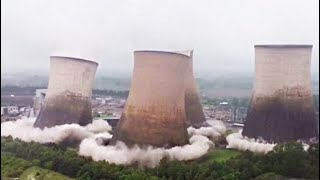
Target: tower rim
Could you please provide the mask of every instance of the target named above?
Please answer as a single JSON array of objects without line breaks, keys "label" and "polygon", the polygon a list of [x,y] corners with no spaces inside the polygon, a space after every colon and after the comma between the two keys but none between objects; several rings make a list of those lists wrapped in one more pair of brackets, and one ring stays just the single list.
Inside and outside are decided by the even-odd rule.
[{"label": "tower rim", "polygon": [[72,60],[85,62],[90,63],[97,65],[98,65],[98,63],[94,61],[86,59],[73,57],[67,56],[59,56],[53,55],[55,56],[50,56],[50,60],[52,58],[62,58]]},{"label": "tower rim", "polygon": [[255,47],[253,48],[311,48],[314,46],[310,44],[258,44],[253,46]]},{"label": "tower rim", "polygon": [[138,50],[134,51],[134,54],[139,53],[152,53],[167,54],[172,54],[179,55],[184,57],[188,57],[189,58],[190,56],[177,52],[171,51],[165,51],[151,50]]}]

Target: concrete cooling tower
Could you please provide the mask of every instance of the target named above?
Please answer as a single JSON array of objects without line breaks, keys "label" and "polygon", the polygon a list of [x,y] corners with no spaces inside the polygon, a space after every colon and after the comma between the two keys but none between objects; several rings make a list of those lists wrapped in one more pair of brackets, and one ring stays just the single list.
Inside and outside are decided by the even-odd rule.
[{"label": "concrete cooling tower", "polygon": [[94,83],[95,75],[98,64],[96,62],[80,59],[67,57],[51,56],[50,66],[49,83],[44,102],[39,114],[33,126],[42,128],[47,127],[52,127],[57,125],[70,124],[75,123],[81,125],[86,125],[92,122],[91,100],[92,90]]},{"label": "concrete cooling tower", "polygon": [[311,59],[312,45],[255,45],[255,76],[253,93],[250,106],[247,113],[247,119],[242,134],[249,137],[254,138],[260,137],[270,142],[286,142],[299,139],[306,140],[317,136],[317,127],[315,111],[313,103],[311,84]]},{"label": "concrete cooling tower", "polygon": [[184,99],[185,83],[185,75],[187,71],[189,56],[171,52],[149,51],[134,51],[134,67],[130,92],[125,107],[124,111],[112,137],[111,144],[115,144],[117,140],[125,142],[129,146],[136,144],[148,144],[160,147],[170,147],[184,145],[189,143],[187,131]]},{"label": "concrete cooling tower", "polygon": [[204,126],[208,126],[204,115],[203,110],[198,93],[197,85],[193,74],[193,50],[189,50],[191,51],[175,51],[178,53],[184,54],[188,56],[189,56],[187,72],[185,78],[185,106],[187,121],[186,120],[187,126],[192,126],[198,128]]}]

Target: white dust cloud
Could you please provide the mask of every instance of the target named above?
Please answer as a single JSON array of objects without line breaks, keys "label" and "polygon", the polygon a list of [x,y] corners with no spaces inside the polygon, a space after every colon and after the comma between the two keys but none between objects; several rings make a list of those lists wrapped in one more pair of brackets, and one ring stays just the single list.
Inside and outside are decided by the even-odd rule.
[{"label": "white dust cloud", "polygon": [[249,151],[257,153],[261,153],[265,154],[273,150],[273,147],[277,144],[273,144],[267,143],[261,140],[249,139],[251,138],[243,137],[240,130],[239,132],[231,134],[226,137],[226,139],[228,143],[227,148],[237,149],[243,151]]},{"label": "white dust cloud", "polygon": [[[228,143],[227,148],[236,149],[242,151],[248,151],[246,150],[256,153],[261,153],[266,154],[271,151],[273,150],[274,146],[278,145],[275,143],[268,143],[265,141],[261,139],[257,139],[259,140],[253,138],[243,137],[241,131],[239,131],[239,132],[231,134],[226,137],[226,139]],[[309,145],[308,144],[302,143],[304,150],[307,151],[309,147]]]},{"label": "white dust cloud", "polygon": [[120,165],[131,165],[135,164],[141,167],[154,167],[159,165],[161,159],[165,158],[169,160],[180,160],[178,161],[187,160],[191,160],[199,158],[207,153],[214,148],[214,143],[208,138],[213,139],[217,138],[221,136],[226,132],[226,128],[222,122],[218,121],[212,121],[212,127],[204,127],[197,129],[190,127],[188,128],[189,140],[190,144],[182,146],[178,146],[167,149],[163,148],[159,148],[151,146],[145,147],[140,147],[136,145],[129,149],[124,143],[119,141],[113,146],[109,145],[107,146],[103,146],[103,141],[107,141],[113,136],[108,133],[98,134],[94,137],[87,138],[82,141],[79,148],[79,154],[83,156],[91,157],[94,161],[104,161]]},{"label": "white dust cloud", "polygon": [[71,124],[59,125],[54,127],[41,129],[33,127],[34,121],[35,123],[35,118],[31,118],[21,117],[23,118],[16,121],[10,121],[1,123],[1,136],[11,136],[15,139],[19,139],[28,142],[34,141],[40,143],[59,143],[67,139],[77,140],[81,140],[88,137],[94,136],[94,134],[112,130],[111,126],[105,121],[101,120],[95,120],[90,124],[86,126],[81,126],[77,124]]},{"label": "white dust cloud", "polygon": [[210,127],[201,127],[197,129],[193,127],[189,127],[188,130],[188,132],[189,136],[196,135],[200,135],[205,136],[213,140],[218,137],[220,137],[225,134],[227,129],[223,123],[223,122],[216,120],[211,120],[207,122],[212,126]]},{"label": "white dust cloud", "polygon": [[79,155],[90,157],[96,161],[104,161],[115,164],[120,165],[131,165],[135,164],[141,167],[154,167],[159,165],[161,159],[166,158],[170,160],[180,160],[178,161],[196,159],[206,154],[209,150],[213,148],[214,146],[213,142],[208,139],[207,137],[199,135],[194,135],[189,139],[191,143],[183,146],[178,146],[167,149],[150,146],[143,148],[136,145],[129,149],[124,143],[119,141],[113,146],[110,145],[106,146],[100,145],[96,139],[99,137],[111,138],[111,134],[105,133],[103,134],[98,134],[94,137],[87,138],[82,141],[79,148]]},{"label": "white dust cloud", "polygon": [[19,139],[28,142],[34,141],[40,143],[60,143],[67,139],[82,141],[79,146],[79,155],[90,157],[96,161],[104,161],[120,165],[137,165],[140,167],[154,167],[159,165],[161,159],[173,160],[177,160],[181,161],[186,160],[191,160],[199,158],[207,153],[214,148],[213,140],[223,135],[227,131],[223,123],[219,121],[211,121],[212,127],[204,127],[197,129],[190,127],[188,130],[190,144],[182,146],[178,146],[167,149],[150,146],[141,147],[137,145],[130,148],[124,143],[119,141],[114,145],[106,145],[113,136],[109,133],[112,129],[111,127],[106,121],[100,120],[94,120],[93,123],[86,126],[82,126],[75,124],[68,124],[42,129],[33,127],[36,118],[27,118],[23,117],[21,120],[5,122],[1,124],[1,136],[11,136],[15,139]]}]

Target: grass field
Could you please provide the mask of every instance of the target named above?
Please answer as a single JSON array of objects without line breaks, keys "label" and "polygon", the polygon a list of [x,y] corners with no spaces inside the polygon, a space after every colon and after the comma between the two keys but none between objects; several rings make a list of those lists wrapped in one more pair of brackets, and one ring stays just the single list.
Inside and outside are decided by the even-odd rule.
[{"label": "grass field", "polygon": [[22,180],[69,180],[73,179],[61,174],[45,169],[36,166],[32,166],[32,163],[26,160],[19,158],[7,153],[2,153],[1,156],[1,179],[6,180],[13,180],[17,179]]},{"label": "grass field", "polygon": [[207,163],[214,162],[221,162],[226,161],[231,158],[234,157],[235,157],[241,154],[241,152],[235,150],[227,149],[214,149],[213,152],[209,153],[207,157],[208,157],[207,161],[206,161]]},{"label": "grass field", "polygon": [[19,178],[19,180],[73,180],[75,179],[66,176],[59,173],[55,172],[45,169],[43,169],[39,167],[33,166],[24,171]]},{"label": "grass field", "polygon": [[2,179],[10,177],[13,178],[13,177],[17,177],[22,173],[28,168],[32,166],[32,163],[26,160],[10,155],[11,154],[1,152],[1,175]]}]

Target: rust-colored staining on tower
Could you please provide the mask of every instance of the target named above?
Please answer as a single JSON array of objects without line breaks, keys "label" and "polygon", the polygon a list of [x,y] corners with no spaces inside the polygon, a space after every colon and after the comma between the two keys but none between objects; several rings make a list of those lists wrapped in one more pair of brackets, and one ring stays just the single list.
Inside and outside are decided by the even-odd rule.
[{"label": "rust-colored staining on tower", "polygon": [[57,125],[70,124],[75,123],[81,125],[86,125],[92,122],[91,98],[95,75],[98,64],[94,62],[86,60],[67,57],[51,56],[49,81],[47,93],[44,102],[44,104],[34,124],[34,127],[44,128],[45,127],[52,127]]},{"label": "rust-colored staining on tower", "polygon": [[246,122],[242,134],[252,138],[257,138],[261,137],[270,142],[284,142],[301,139],[306,140],[317,136],[317,126],[315,112],[313,104],[311,85],[311,71],[310,73],[312,45],[255,45],[255,74],[254,87],[250,106],[248,110]]},{"label": "rust-colored staining on tower", "polygon": [[188,139],[184,98],[185,84],[185,74],[187,73],[189,56],[177,53],[154,51],[134,51],[134,67],[130,91],[125,108],[111,141],[113,145],[117,140],[125,142],[127,145],[140,144],[148,144],[160,147],[169,147],[185,145],[189,143]]}]

